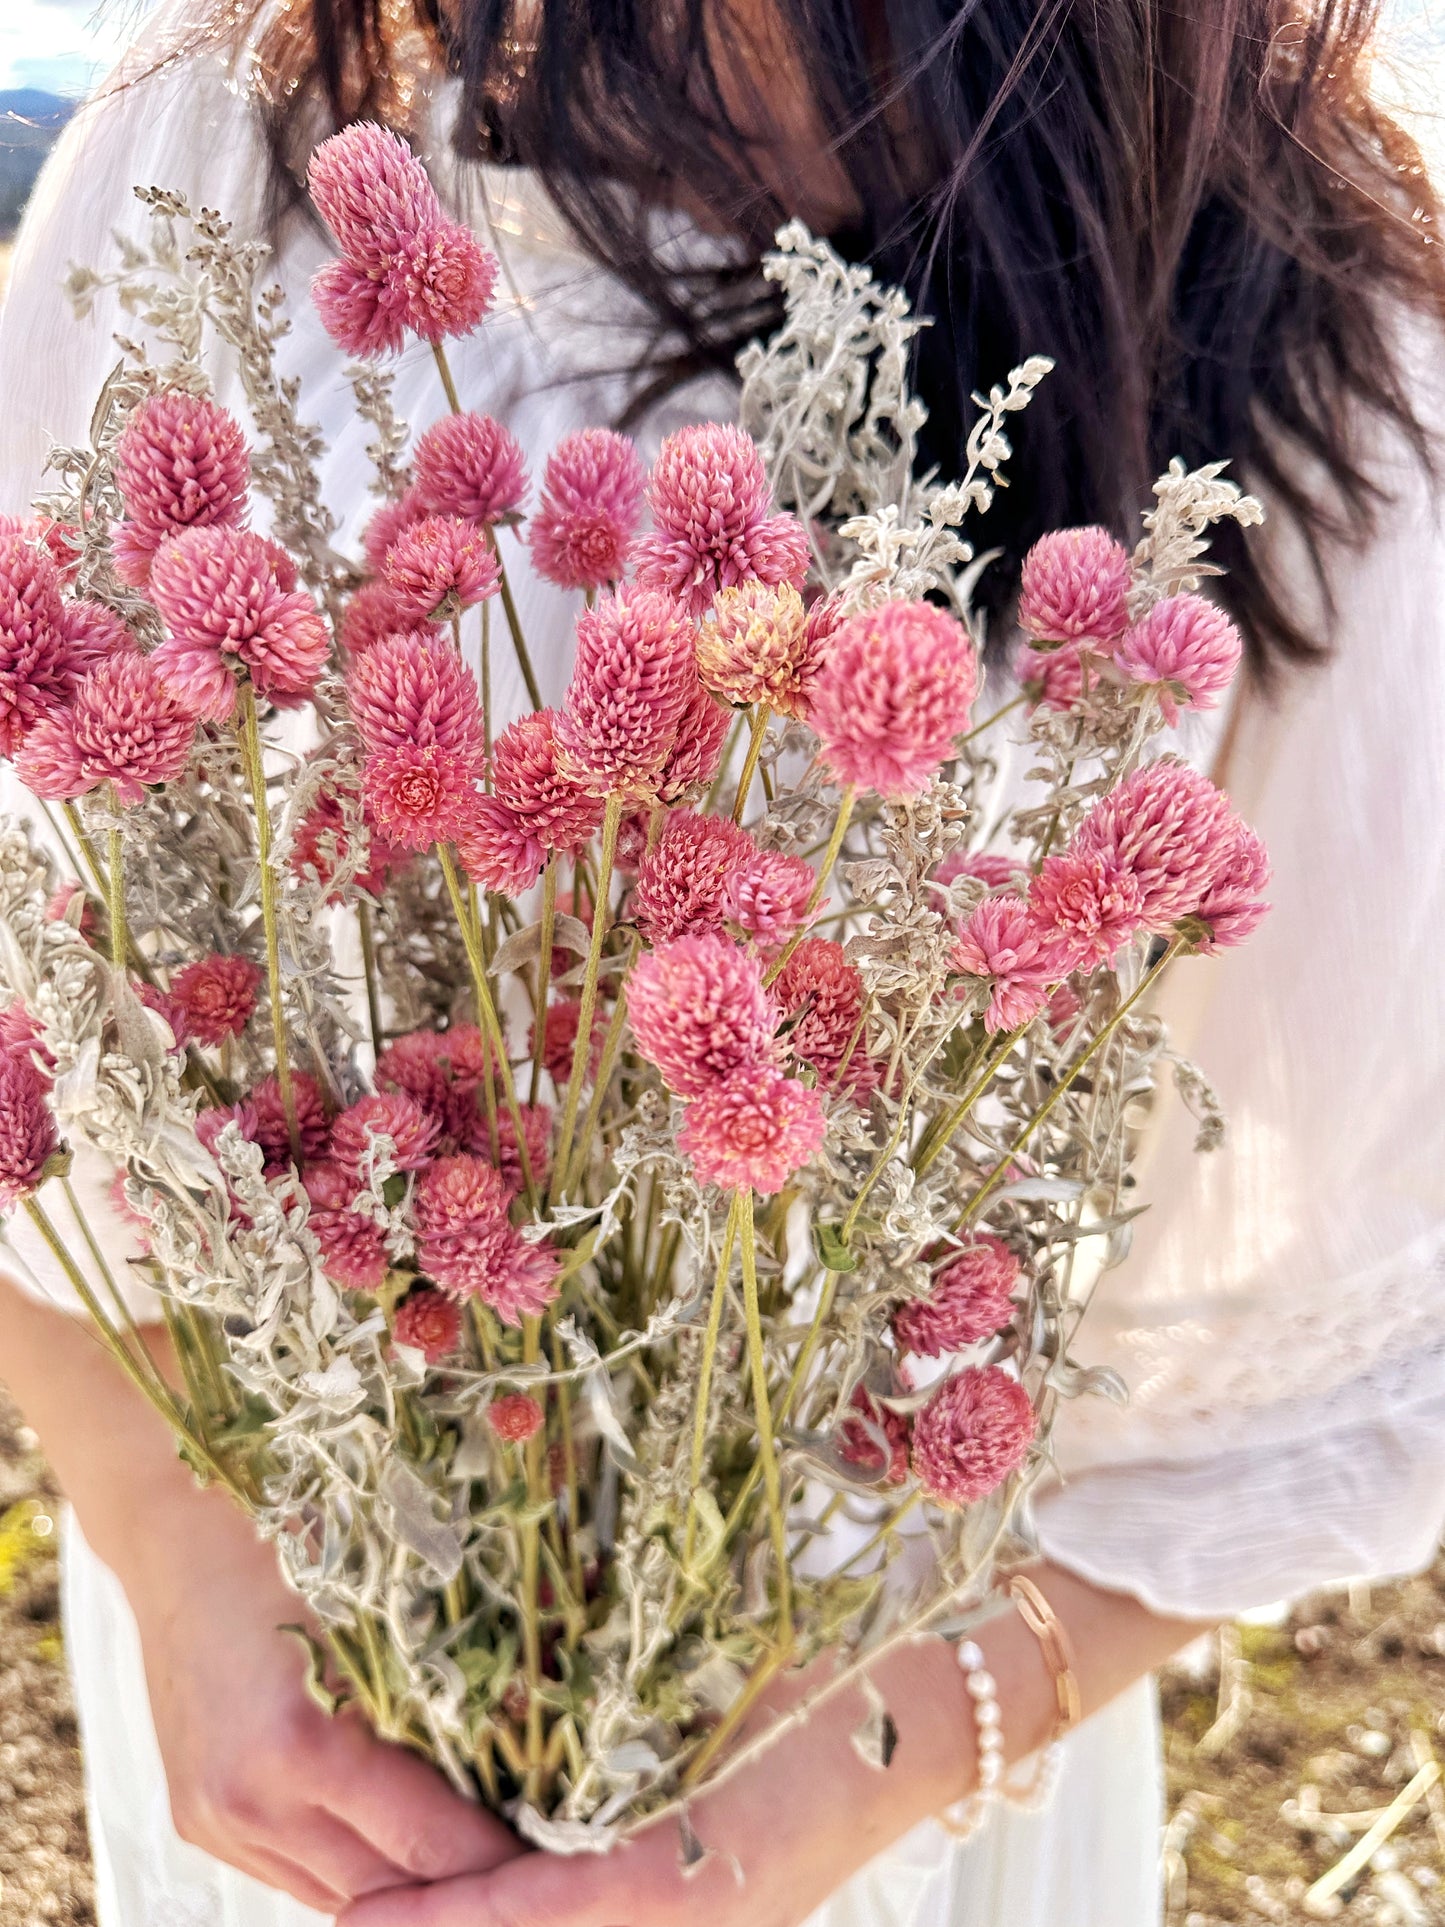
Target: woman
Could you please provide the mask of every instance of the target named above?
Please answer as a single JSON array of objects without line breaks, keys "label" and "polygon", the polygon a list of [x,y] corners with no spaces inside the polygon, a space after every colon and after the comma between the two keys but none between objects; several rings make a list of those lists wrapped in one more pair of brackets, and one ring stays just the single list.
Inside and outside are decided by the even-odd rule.
[{"label": "woman", "polygon": [[[414,1761],[310,1704],[283,1623],[295,1605],[224,1499],[195,1489],[158,1427],[77,1328],[37,1301],[46,1267],[17,1239],[0,1292],[3,1363],[76,1509],[66,1588],[105,1927],[188,1921],[298,1927],[310,1908],[367,1927],[646,1927],[687,1917],[714,1926],[1141,1927],[1157,1918],[1158,1749],[1148,1674],[1206,1621],[1344,1576],[1407,1570],[1429,1556],[1445,1505],[1445,1037],[1432,969],[1445,929],[1445,813],[1439,806],[1445,545],[1432,488],[1445,275],[1416,155],[1366,98],[1371,7],[1230,0],[1187,11],[1153,0],[898,0],[694,0],[686,9],[506,7],[503,0],[276,0],[211,19],[197,0],[171,8],[123,79],[69,132],[30,212],[0,346],[4,509],[22,509],[51,439],[79,439],[112,352],[107,304],[72,323],[55,288],[68,259],[104,264],[132,182],[177,186],[246,227],[274,219],[296,324],[287,363],[333,446],[326,481],[358,534],[362,433],[303,291],[325,249],[288,194],[310,146],[340,120],[390,118],[441,157],[452,130],[463,158],[451,187],[500,248],[511,296],[458,367],[468,401],[505,417],[536,462],[566,429],[630,413],[649,437],[727,396],[679,388],[767,320],[751,264],[782,213],[799,213],[910,290],[935,321],[919,353],[935,459],[953,464],[971,393],[1031,351],[1059,361],[1016,437],[1015,486],[991,513],[999,608],[1031,536],[1065,522],[1129,523],[1166,460],[1229,457],[1274,510],[1264,541],[1226,545],[1227,594],[1248,631],[1255,673],[1224,742],[1200,747],[1272,848],[1275,912],[1250,947],[1195,969],[1175,1031],[1217,1081],[1233,1124],[1227,1149],[1195,1159],[1184,1106],[1161,1106],[1144,1186],[1155,1208],[1090,1313],[1088,1347],[1131,1379],[1130,1406],[1081,1401],[1059,1428],[1067,1476],[1038,1502],[1039,1585],[1069,1635],[1087,1723],[1067,1741],[1057,1797],[1044,1814],[1003,1813],[964,1846],[930,1820],[976,1781],[977,1733],[951,1649],[926,1640],[877,1668],[900,1738],[888,1772],[866,1768],[849,1743],[862,1705],[842,1699],[693,1807],[708,1859],[685,1878],[670,1826],[599,1862],[533,1856]],[[1015,1759],[1051,1730],[1055,1687],[1034,1634],[1010,1611],[980,1634]],[[566,634],[563,602],[534,578],[520,585],[529,634]],[[426,421],[438,406],[425,359],[398,368],[400,412]]]}]

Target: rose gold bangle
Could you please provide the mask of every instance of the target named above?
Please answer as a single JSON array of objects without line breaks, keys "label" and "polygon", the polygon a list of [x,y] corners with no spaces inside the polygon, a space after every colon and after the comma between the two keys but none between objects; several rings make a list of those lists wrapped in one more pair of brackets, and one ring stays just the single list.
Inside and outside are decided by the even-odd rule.
[{"label": "rose gold bangle", "polygon": [[1050,1740],[1056,1742],[1081,1721],[1082,1713],[1080,1690],[1074,1667],[1072,1647],[1067,1632],[1047,1598],[1034,1582],[1023,1573],[1015,1572],[1006,1580],[1006,1588],[1026,1626],[1036,1639],[1053,1684],[1056,1700],[1056,1716]]}]

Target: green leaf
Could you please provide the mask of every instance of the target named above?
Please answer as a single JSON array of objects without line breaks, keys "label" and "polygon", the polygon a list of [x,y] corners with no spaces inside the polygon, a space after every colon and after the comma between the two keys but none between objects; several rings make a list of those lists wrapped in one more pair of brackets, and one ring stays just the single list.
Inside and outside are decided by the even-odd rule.
[{"label": "green leaf", "polygon": [[408,1180],[404,1173],[398,1172],[385,1180],[382,1186],[382,1198],[388,1209],[397,1209],[405,1198]]},{"label": "green leaf", "polygon": [[815,1252],[821,1264],[830,1271],[842,1274],[850,1273],[857,1269],[859,1259],[842,1240],[841,1227],[830,1223],[815,1222],[813,1229],[813,1241]]}]

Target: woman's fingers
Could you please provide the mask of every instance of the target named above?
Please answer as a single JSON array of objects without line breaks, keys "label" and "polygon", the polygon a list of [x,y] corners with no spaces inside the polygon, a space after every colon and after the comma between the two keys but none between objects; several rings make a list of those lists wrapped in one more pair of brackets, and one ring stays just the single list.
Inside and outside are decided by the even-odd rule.
[{"label": "woman's fingers", "polygon": [[319,1882],[302,1866],[294,1862],[271,1846],[253,1845],[239,1847],[233,1844],[222,1857],[231,1865],[263,1884],[287,1894],[304,1906],[324,1916],[334,1918],[346,1903],[346,1898]]},{"label": "woman's fingers", "polygon": [[686,1894],[677,1890],[675,1848],[670,1872],[661,1868],[649,1847],[639,1842],[601,1858],[528,1853],[480,1877],[473,1876],[368,1896],[353,1903],[339,1916],[339,1927],[662,1927],[680,1927],[687,1917],[706,1918],[702,1895],[691,1908]]},{"label": "woman's fingers", "polygon": [[502,1821],[456,1793],[438,1771],[413,1754],[374,1738],[358,1723],[349,1723],[350,1743],[330,1762],[326,1782],[312,1794],[341,1822],[399,1872],[392,1884],[405,1877],[434,1881],[472,1873],[483,1873],[526,1851],[517,1837]]}]

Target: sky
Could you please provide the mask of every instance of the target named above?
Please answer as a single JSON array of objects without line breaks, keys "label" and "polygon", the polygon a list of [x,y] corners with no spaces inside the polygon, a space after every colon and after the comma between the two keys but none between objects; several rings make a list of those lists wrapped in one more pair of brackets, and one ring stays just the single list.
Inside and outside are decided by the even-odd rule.
[{"label": "sky", "polygon": [[145,0],[0,0],[0,89],[31,87],[72,96],[80,95],[113,64],[132,33]]}]

